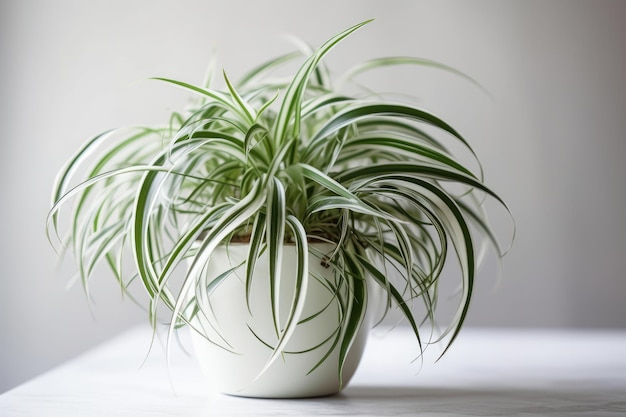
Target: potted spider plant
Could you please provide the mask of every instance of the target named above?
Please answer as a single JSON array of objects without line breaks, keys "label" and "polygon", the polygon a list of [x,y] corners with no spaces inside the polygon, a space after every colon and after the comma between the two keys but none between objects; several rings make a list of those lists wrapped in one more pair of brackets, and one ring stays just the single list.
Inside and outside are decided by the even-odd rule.
[{"label": "potted spider plant", "polygon": [[[304,397],[330,394],[342,389],[355,371],[370,327],[390,310],[397,309],[413,331],[418,350],[434,339],[422,336],[424,326],[435,329],[439,279],[448,261],[458,260],[460,293],[457,312],[438,337],[452,344],[465,320],[472,295],[479,245],[492,244],[503,255],[486,219],[483,203],[488,198],[505,205],[497,195],[484,185],[482,174],[469,168],[448,150],[447,142],[456,142],[477,160],[465,138],[441,118],[411,104],[393,101],[363,88],[349,93],[334,85],[322,60],[333,47],[368,22],[362,22],[333,37],[316,50],[283,55],[256,67],[235,84],[223,73],[223,88],[212,88],[212,77],[202,87],[166,78],[157,79],[191,91],[199,101],[182,113],[174,113],[167,125],[108,131],[89,140],[61,169],[54,186],[48,225],[49,236],[60,236],[60,209],[73,200],[67,236],[59,240],[77,262],[78,274],[86,286],[97,265],[105,263],[125,290],[131,282],[140,282],[147,295],[150,320],[155,327],[163,306],[169,313],[169,338],[180,326],[190,328],[201,365],[225,394],[265,397]],[[429,61],[405,57],[375,59],[357,66],[342,78],[345,86],[358,73],[395,64],[434,65]],[[305,60],[290,77],[276,77],[269,74],[303,56]],[[124,265],[130,253],[134,268],[129,274]],[[72,179],[83,168],[83,179]]]}]

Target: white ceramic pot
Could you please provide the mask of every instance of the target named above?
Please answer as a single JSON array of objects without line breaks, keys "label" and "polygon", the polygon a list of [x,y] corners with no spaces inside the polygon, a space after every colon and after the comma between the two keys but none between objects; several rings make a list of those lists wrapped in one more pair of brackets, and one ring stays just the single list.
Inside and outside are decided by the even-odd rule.
[{"label": "white ceramic pot", "polygon": [[[210,306],[204,306],[205,315],[197,315],[193,326],[200,326],[213,343],[203,336],[192,330],[192,339],[199,364],[211,382],[212,388],[223,393],[239,396],[273,398],[289,398],[323,396],[337,393],[340,389],[338,363],[340,342],[338,343],[321,365],[310,372],[332,347],[332,336],[338,327],[339,311],[330,290],[320,283],[320,279],[334,282],[333,269],[311,253],[309,263],[309,278],[303,319],[325,310],[314,318],[299,324],[286,346],[282,355],[275,360],[267,370],[259,375],[272,355],[272,350],[268,345],[276,346],[277,336],[271,315],[267,252],[260,257],[256,266],[251,291],[250,311],[246,305],[245,288],[245,266],[240,266],[214,290],[210,297]],[[285,245],[280,288],[280,322],[283,326],[292,301],[297,258],[294,245]],[[248,244],[231,244],[228,248],[220,247],[212,256],[206,273],[211,277],[216,277],[226,271],[243,263],[248,253]],[[368,313],[351,349],[343,370],[343,387],[347,384],[355,372],[365,346],[371,323],[372,314]],[[315,253],[331,253],[333,245],[322,243],[311,244]],[[310,350],[327,338],[331,339],[318,348]]]}]

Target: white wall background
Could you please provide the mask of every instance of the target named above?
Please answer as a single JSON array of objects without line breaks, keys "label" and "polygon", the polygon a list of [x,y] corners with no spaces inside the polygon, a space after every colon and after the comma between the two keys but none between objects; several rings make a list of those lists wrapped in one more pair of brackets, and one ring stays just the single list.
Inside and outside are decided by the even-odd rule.
[{"label": "white wall background", "polygon": [[[468,324],[475,326],[626,327],[626,185],[626,24],[626,3],[618,1],[337,1],[244,1],[140,0],[136,1],[0,0],[1,75],[0,80],[0,237],[0,393],[144,319],[142,311],[122,298],[114,283],[105,274],[92,284],[95,302],[91,313],[80,287],[64,290],[69,276],[55,273],[56,257],[45,238],[44,227],[52,181],[58,168],[87,137],[108,128],[131,124],[161,122],[169,109],[181,108],[186,97],[168,86],[139,81],[156,74],[200,83],[213,46],[233,79],[262,59],[291,48],[281,36],[290,32],[317,46],[330,35],[371,16],[377,19],[332,53],[328,61],[340,68],[365,57],[402,54],[426,57],[447,63],[479,79],[492,94],[494,103],[457,80],[422,70],[419,81],[406,87],[465,133],[483,160],[488,183],[508,201],[518,222],[518,240],[504,264],[504,275],[499,285],[489,270],[478,288]],[[385,81],[397,85],[402,76]]]}]

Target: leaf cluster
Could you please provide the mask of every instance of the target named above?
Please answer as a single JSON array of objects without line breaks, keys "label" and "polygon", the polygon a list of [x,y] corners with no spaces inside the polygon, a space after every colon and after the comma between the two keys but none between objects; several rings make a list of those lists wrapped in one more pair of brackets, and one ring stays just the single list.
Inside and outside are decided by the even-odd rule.
[{"label": "leaf cluster", "polygon": [[[301,318],[301,307],[306,297],[307,267],[314,242],[331,242],[336,248],[323,259],[336,270],[332,288],[346,288],[349,297],[337,297],[340,325],[331,344],[341,348],[341,366],[367,309],[368,280],[384,290],[387,309],[398,308],[412,329],[421,348],[420,328],[427,322],[435,324],[439,280],[447,260],[458,259],[461,293],[457,314],[443,332],[453,342],[468,313],[481,245],[490,242],[501,256],[503,252],[487,222],[484,200],[503,201],[484,184],[480,167],[471,169],[448,150],[446,143],[457,142],[477,161],[468,141],[443,119],[414,105],[392,101],[367,90],[349,94],[335,86],[322,58],[342,40],[368,22],[363,22],[334,36],[315,51],[283,55],[258,66],[234,83],[223,73],[225,89],[212,89],[213,73],[206,85],[199,86],[164,78],[157,79],[192,92],[198,101],[184,112],[173,114],[167,126],[136,128],[106,132],[85,143],[61,170],[54,186],[52,208],[48,217],[49,234],[59,233],[59,211],[72,199],[71,224],[63,243],[77,262],[79,275],[86,288],[98,264],[107,264],[124,289],[133,281],[140,281],[149,297],[150,318],[155,324],[158,304],[172,311],[171,327],[192,323],[194,315],[204,310],[211,291],[229,276],[209,277],[202,273],[216,247],[243,240],[249,243],[246,275],[248,289],[259,255],[269,254],[270,302],[276,303],[284,245],[296,245],[298,256],[297,283],[287,321],[276,326],[278,335],[272,360],[278,357]],[[417,58],[394,57],[372,60],[356,67],[340,80],[349,81],[362,72],[394,65],[427,65],[454,72],[446,66]],[[270,77],[275,69],[304,57],[304,61],[291,77]],[[127,276],[123,267],[124,253],[132,252],[135,272]],[[91,160],[84,178],[74,185],[73,176]],[[189,264],[182,280],[175,280],[180,265]]]}]

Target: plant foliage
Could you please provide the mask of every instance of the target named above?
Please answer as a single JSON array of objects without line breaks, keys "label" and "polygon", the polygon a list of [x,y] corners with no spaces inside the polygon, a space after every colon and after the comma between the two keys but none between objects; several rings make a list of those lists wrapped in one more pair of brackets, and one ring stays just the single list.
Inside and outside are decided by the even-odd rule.
[{"label": "plant foliage", "polygon": [[[72,199],[71,224],[63,243],[77,261],[78,273],[86,288],[98,264],[107,264],[124,289],[134,280],[140,280],[150,299],[149,312],[154,324],[158,305],[164,305],[172,312],[171,327],[189,323],[208,292],[227,276],[209,278],[202,272],[216,247],[234,240],[250,241],[246,272],[249,281],[260,253],[269,253],[271,282],[279,286],[280,262],[285,244],[298,245],[298,283],[306,281],[311,241],[335,242],[337,248],[326,261],[335,267],[339,285],[346,286],[351,297],[337,299],[343,317],[333,343],[341,347],[341,365],[365,314],[369,279],[385,291],[387,308],[397,308],[412,328],[421,349],[420,327],[427,323],[435,324],[438,283],[447,260],[458,260],[461,290],[457,314],[442,333],[453,343],[467,315],[476,274],[479,243],[491,242],[501,256],[503,252],[488,224],[483,206],[487,198],[504,204],[498,196],[484,185],[480,164],[472,170],[448,150],[447,142],[457,142],[474,158],[474,154],[465,138],[444,120],[414,105],[387,100],[381,94],[342,92],[332,86],[329,74],[322,61],[328,52],[367,21],[343,31],[309,54],[291,78],[269,77],[273,71],[303,56],[298,53],[288,54],[262,64],[234,83],[224,74],[223,90],[162,78],[158,80],[189,90],[200,102],[183,113],[174,113],[168,126],[136,128],[107,132],[90,140],[63,166],[55,183],[48,223],[49,237],[59,233],[60,209]],[[344,80],[371,69],[399,65],[426,65],[453,71],[439,63],[404,57],[376,59],[354,68]],[[287,324],[278,330],[281,337],[275,348],[276,357],[300,319],[298,307],[306,296],[306,290],[295,291]],[[123,267],[124,254],[131,251],[136,273],[126,274]],[[183,281],[176,281],[174,272],[189,261]],[[74,175],[87,167],[86,176],[75,185]],[[275,303],[276,287],[267,295]]]}]

